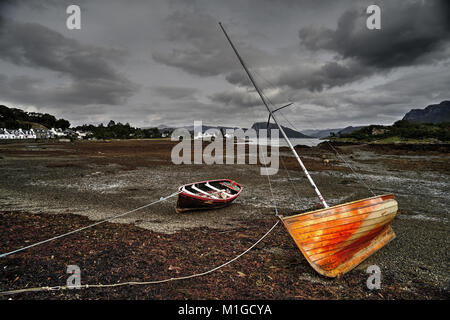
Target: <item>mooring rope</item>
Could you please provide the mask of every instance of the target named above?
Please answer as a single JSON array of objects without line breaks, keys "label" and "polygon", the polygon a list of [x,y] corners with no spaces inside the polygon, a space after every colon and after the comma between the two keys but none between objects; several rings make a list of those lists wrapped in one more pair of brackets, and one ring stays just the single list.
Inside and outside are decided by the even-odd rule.
[{"label": "mooring rope", "polygon": [[[82,289],[93,288],[100,288],[115,287],[129,285],[142,285],[159,284],[174,281],[184,280],[202,276],[209,274],[222,268],[235,261],[250,251],[272,232],[279,223],[280,221],[279,219],[265,234],[248,248],[235,257],[220,265],[204,272],[199,273],[190,275],[151,281],[141,281],[143,282],[133,281],[110,284],[105,284],[83,285],[76,287]],[[27,288],[0,292],[0,295],[9,295],[27,292],[54,291],[57,290],[61,290],[74,289],[75,287],[68,287],[66,284],[65,286],[43,287]]]},{"label": "mooring rope", "polygon": [[[206,275],[218,270],[230,264],[249,252],[271,233],[280,222],[281,217],[278,213],[277,205],[269,174],[266,173],[270,191],[272,196],[275,215],[278,219],[274,225],[260,238],[248,248],[233,258],[218,266],[204,272],[178,277],[159,280],[147,281],[137,282],[139,281],[132,281],[110,284],[81,285],[76,287],[78,289],[115,287],[129,285],[142,285],[159,284],[174,281],[185,280]],[[162,197],[158,200],[149,204],[115,216],[76,230],[39,242],[13,251],[0,255],[0,258],[5,257],[11,254],[60,238],[86,229],[94,226],[142,209],[170,198],[178,194],[180,192],[176,192],[164,198]],[[25,288],[0,292],[0,295],[9,295],[27,292],[51,291],[60,290],[74,289],[74,287],[69,287],[64,285],[62,286]],[[264,158],[264,164],[267,171],[267,161],[263,151],[262,153]]]},{"label": "mooring rope", "polygon": [[39,242],[17,249],[0,255],[0,259],[10,255],[42,244],[64,237],[84,230],[98,225],[112,220],[143,209],[155,204],[166,200],[177,195],[178,195],[179,191],[176,192],[166,197],[162,197],[158,200],[140,207],[102,220],[81,228],[59,235]]}]

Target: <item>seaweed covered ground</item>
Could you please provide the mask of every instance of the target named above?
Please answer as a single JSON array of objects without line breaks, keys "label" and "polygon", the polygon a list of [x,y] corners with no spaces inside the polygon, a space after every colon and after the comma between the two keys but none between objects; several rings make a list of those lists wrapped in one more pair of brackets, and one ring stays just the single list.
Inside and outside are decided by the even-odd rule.
[{"label": "seaweed covered ground", "polygon": [[[227,177],[243,183],[245,189],[235,203],[225,209],[178,214],[174,210],[176,198],[171,198],[156,205],[55,241],[0,259],[0,291],[35,287],[66,285],[68,265],[80,266],[82,284],[112,284],[130,281],[151,281],[200,273],[211,269],[233,258],[248,248],[276,223],[267,177],[259,175],[259,165],[173,165],[170,160],[171,142],[162,140],[126,141],[63,143],[23,143],[0,145],[0,233],[1,253],[16,249],[133,209],[173,193],[180,184],[208,179]],[[292,299],[449,299],[448,209],[450,185],[448,167],[449,154],[447,149],[398,151],[394,148],[347,145],[337,147],[342,157],[358,171],[359,177],[349,170],[344,162],[325,146],[311,148],[298,147],[317,184],[331,205],[371,195],[359,179],[363,179],[376,194],[394,192],[399,203],[399,213],[392,225],[397,238],[340,279],[330,279],[320,276],[310,267],[281,224],[251,251],[232,263],[212,273],[195,278],[159,284],[22,293],[0,297],[0,299]],[[314,207],[317,203],[314,193],[291,158],[281,149],[282,159],[279,174],[270,177],[279,212],[286,214]],[[381,290],[368,290],[366,283],[368,276],[365,269],[374,264],[380,267],[382,274]]]},{"label": "seaweed covered ground", "polygon": [[[128,225],[107,223],[58,241],[22,253],[7,257],[0,272],[2,289],[23,288],[38,286],[54,286],[63,284],[70,275],[66,273],[68,265],[79,265],[83,284],[112,284],[121,282],[159,280],[204,272],[225,262],[250,246],[277,221],[273,218],[254,220],[246,226],[223,232],[206,228],[197,228],[173,234],[161,234]],[[361,268],[339,279],[326,279],[315,276],[286,232],[279,226],[261,244],[234,263],[206,276],[161,284],[126,286],[115,288],[98,288],[18,294],[12,297],[16,299],[252,299],[404,299],[445,297],[444,292],[427,285],[420,286],[420,293],[406,289],[389,276],[383,277],[383,290],[372,291],[367,288],[365,271]],[[1,216],[2,221],[1,234],[11,234],[3,248],[12,249],[21,245],[50,237],[89,224],[88,218],[66,214],[56,215],[40,214],[28,214],[17,212],[3,212]]]}]

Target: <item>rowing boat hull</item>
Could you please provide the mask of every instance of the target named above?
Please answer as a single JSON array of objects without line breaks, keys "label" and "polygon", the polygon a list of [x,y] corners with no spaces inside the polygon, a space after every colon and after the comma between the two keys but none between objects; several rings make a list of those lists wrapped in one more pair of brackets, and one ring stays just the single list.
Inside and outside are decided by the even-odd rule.
[{"label": "rowing boat hull", "polygon": [[[176,208],[176,212],[179,213],[188,211],[205,210],[216,209],[225,207],[231,204],[238,196],[242,190],[242,186],[236,182],[231,180],[225,179],[221,179],[217,180],[212,180],[193,183],[189,184],[179,187],[179,193]],[[222,183],[220,182],[228,183],[232,188],[236,188],[237,192],[233,195],[228,198],[224,199],[212,199],[199,194],[194,195],[183,192],[183,188],[195,185],[200,186],[209,183]]]},{"label": "rowing boat hull", "polygon": [[232,202],[220,202],[212,200],[207,200],[197,199],[186,195],[180,194],[178,198],[176,210],[178,213],[182,212],[198,210],[202,210],[215,209],[222,208],[227,206]]},{"label": "rowing boat hull", "polygon": [[281,218],[285,227],[311,266],[319,273],[328,277],[338,277],[351,270],[368,257],[396,237],[390,225],[397,212],[398,206],[393,194],[389,194],[360,200],[310,212]]}]

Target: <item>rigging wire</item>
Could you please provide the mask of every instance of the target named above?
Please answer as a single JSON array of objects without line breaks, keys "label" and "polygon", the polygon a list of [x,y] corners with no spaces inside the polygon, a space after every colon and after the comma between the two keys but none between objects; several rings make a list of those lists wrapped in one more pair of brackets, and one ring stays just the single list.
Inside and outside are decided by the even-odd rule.
[{"label": "rigging wire", "polygon": [[[288,181],[289,181],[291,185],[293,190],[297,197],[298,200],[300,197],[298,193],[292,178],[291,179],[291,175],[290,175],[286,165],[285,165],[284,161],[281,156],[280,158],[281,162],[286,172],[288,177]],[[276,105],[263,93],[265,92],[261,92],[262,96],[266,99],[269,104],[275,108],[276,108]],[[259,73],[254,70],[251,70],[255,73],[261,78],[264,80],[265,80]],[[284,115],[283,116],[284,118]],[[269,182],[270,184],[270,181]]]},{"label": "rigging wire", "polygon": [[[285,165],[284,161],[280,155],[279,159],[280,159],[283,166],[288,177],[288,181],[289,181],[291,185],[293,190],[297,197],[298,200],[300,197],[298,193],[292,178],[286,165]],[[264,97],[269,103],[271,105],[274,107],[276,107],[268,97],[262,92],[262,94]]]},{"label": "rigging wire", "polygon": [[[356,172],[353,168],[338,151],[330,142],[329,140],[325,140],[325,141],[330,147],[334,152],[337,158],[338,158],[346,164],[346,165],[352,172],[357,178],[362,185],[364,185],[373,196],[376,196],[375,192],[372,189],[366,182],[362,177],[361,175]],[[294,130],[298,131],[298,130],[295,126],[291,124],[289,120],[281,113],[281,114],[291,125]]]},{"label": "rigging wire", "polygon": [[[268,174],[266,174],[268,181],[269,187],[274,205],[275,216],[280,217],[280,215],[278,214],[277,203],[274,194],[271,181],[270,179],[270,175]],[[258,148],[262,155],[263,155],[264,159],[264,164],[266,169],[266,173],[268,173],[267,168],[267,160],[263,151],[262,153],[258,144]]]},{"label": "rigging wire", "polygon": [[[334,152],[337,158],[344,162],[346,165],[352,172],[357,178],[360,183],[367,188],[370,193],[374,196],[376,196],[375,192],[372,189],[362,177],[362,176],[355,171],[349,162],[348,163],[345,159],[331,143],[329,140],[325,140],[325,141],[330,147]],[[278,89],[276,87],[276,86],[267,79],[266,79],[260,74],[255,70],[251,70],[256,74],[264,81],[268,84],[270,85],[268,86],[274,90]],[[291,127],[292,129],[297,131],[300,132],[288,119],[283,113],[280,109],[280,113],[282,116]],[[272,106],[276,105],[263,93],[264,97]],[[314,121],[310,121],[313,125],[314,125]]]}]

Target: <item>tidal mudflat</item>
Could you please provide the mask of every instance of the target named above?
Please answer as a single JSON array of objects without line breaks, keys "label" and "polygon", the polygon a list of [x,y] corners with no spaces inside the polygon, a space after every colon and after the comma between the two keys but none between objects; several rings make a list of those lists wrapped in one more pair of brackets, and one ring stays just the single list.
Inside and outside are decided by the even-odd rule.
[{"label": "tidal mudflat", "polygon": [[[141,206],[173,193],[180,184],[210,179],[229,178],[243,184],[244,190],[231,206],[223,209],[181,214],[175,213],[175,198],[76,234],[3,258],[0,262],[0,291],[29,287],[64,285],[68,276],[66,272],[67,265],[80,265],[82,284],[156,280],[206,271],[232,258],[250,246],[276,222],[267,176],[260,176],[259,165],[175,165],[171,163],[170,153],[174,143],[166,140],[129,140],[125,141],[59,143],[21,143],[0,145],[0,240],[3,253]],[[340,279],[327,279],[317,274],[308,264],[283,227],[279,226],[251,252],[217,272],[202,277],[165,284],[19,294],[2,298],[29,299],[321,299],[448,299],[449,224],[450,156],[448,147],[400,149],[394,146],[347,145],[338,147],[341,155],[358,173],[358,177],[326,145],[315,147],[297,147],[298,151],[330,205],[371,196],[364,183],[376,194],[394,193],[399,203],[399,212],[392,225],[397,236],[393,241]],[[285,215],[315,207],[319,201],[292,157],[282,150],[279,173],[270,177],[278,210]],[[368,290],[366,267],[375,264],[382,268],[381,290]]]}]

